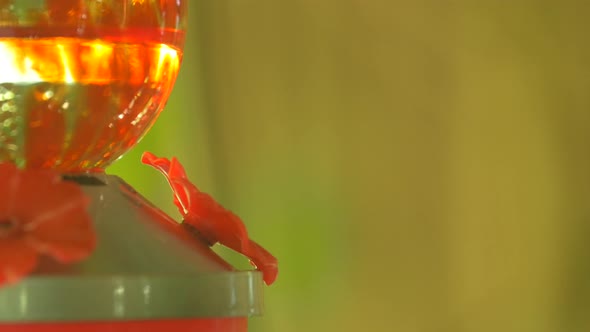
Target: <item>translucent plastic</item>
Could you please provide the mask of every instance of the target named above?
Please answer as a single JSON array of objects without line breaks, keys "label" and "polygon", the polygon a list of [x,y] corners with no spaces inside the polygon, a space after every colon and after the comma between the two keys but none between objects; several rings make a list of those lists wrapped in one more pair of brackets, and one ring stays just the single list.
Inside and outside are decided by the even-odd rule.
[{"label": "translucent plastic", "polygon": [[101,171],[137,143],[154,122],[165,104],[176,79],[182,56],[186,10],[186,0],[101,0],[0,0],[0,161],[12,161],[27,167],[55,168],[66,173]]}]

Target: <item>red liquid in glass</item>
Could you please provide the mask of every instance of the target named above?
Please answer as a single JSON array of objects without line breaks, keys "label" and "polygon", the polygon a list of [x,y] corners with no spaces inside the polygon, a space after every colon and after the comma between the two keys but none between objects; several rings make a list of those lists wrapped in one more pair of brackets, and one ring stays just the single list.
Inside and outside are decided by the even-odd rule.
[{"label": "red liquid in glass", "polygon": [[82,33],[71,28],[26,28],[0,28],[0,136],[0,161],[12,161],[27,167],[52,167],[64,172],[100,171],[134,145],[151,126],[164,106],[176,79],[182,55],[181,48],[184,36],[180,31],[150,28],[105,28],[87,29]]}]

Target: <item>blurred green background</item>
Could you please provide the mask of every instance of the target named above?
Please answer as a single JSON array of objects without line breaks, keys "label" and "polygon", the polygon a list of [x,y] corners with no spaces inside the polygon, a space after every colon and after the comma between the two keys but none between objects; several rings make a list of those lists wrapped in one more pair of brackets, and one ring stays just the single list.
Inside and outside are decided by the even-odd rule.
[{"label": "blurred green background", "polygon": [[590,47],[588,43],[590,1],[293,0],[190,0],[190,22],[183,68],[166,110],[144,141],[111,168],[166,211],[176,213],[164,178],[139,163],[140,152],[148,150],[163,156],[176,156],[185,164],[193,180],[245,219],[252,236],[280,258],[280,275],[276,284],[266,290],[266,316],[251,320],[251,332],[348,331],[567,331],[590,331]]}]

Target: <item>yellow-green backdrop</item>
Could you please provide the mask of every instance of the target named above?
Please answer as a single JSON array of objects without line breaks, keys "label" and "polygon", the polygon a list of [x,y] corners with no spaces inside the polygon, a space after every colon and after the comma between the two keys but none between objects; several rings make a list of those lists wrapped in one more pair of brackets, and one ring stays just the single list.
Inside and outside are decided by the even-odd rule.
[{"label": "yellow-green backdrop", "polygon": [[146,149],[163,156],[179,156],[194,181],[244,218],[253,237],[280,258],[280,278],[266,293],[266,316],[252,320],[252,332],[348,331],[473,331],[564,332],[590,331],[590,51],[590,1],[350,0],[189,0],[190,24],[183,67],[176,87],[159,121],[139,146],[111,168],[167,211],[174,212],[167,186],[157,173],[139,164],[139,154]]}]

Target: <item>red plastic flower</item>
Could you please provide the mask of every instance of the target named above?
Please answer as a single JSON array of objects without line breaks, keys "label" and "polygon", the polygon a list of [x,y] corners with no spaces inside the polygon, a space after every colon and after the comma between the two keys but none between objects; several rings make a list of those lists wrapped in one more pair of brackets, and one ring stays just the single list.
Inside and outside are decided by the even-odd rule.
[{"label": "red plastic flower", "polygon": [[239,217],[230,211],[226,210],[209,195],[199,190],[188,178],[182,165],[174,157],[170,160],[163,158],[159,158],[147,151],[142,157],[142,162],[159,170],[167,179],[174,192],[174,202],[184,217],[184,222],[195,228],[210,245],[219,243],[250,258],[250,262],[263,273],[264,282],[269,285],[275,281],[278,273],[278,266],[277,259],[255,242],[249,238],[245,225]]},{"label": "red plastic flower", "polygon": [[62,181],[61,175],[52,170],[42,169],[19,170],[15,165],[8,163],[0,163],[0,178],[2,182],[0,189],[0,285],[17,281],[33,271],[37,265],[40,255],[46,255],[61,263],[72,263],[84,259],[93,251],[96,241],[90,217],[87,212],[89,201],[78,185],[72,182]]}]

